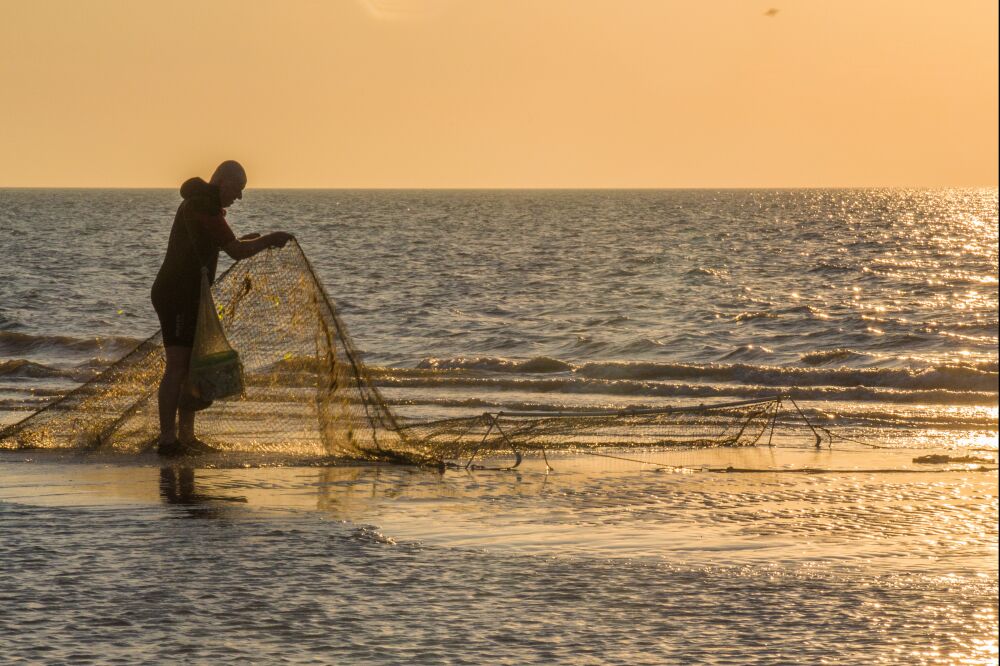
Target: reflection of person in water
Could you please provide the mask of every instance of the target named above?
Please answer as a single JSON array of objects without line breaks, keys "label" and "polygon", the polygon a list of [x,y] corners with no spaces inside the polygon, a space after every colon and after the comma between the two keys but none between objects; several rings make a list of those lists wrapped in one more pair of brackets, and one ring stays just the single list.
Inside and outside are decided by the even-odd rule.
[{"label": "reflection of person in water", "polygon": [[247,499],[243,497],[235,497],[208,495],[196,492],[195,473],[193,468],[187,467],[163,467],[160,471],[160,493],[165,503],[190,507],[198,510],[188,512],[193,517],[213,517],[221,515],[223,507],[216,503],[225,502],[247,503]]},{"label": "reflection of person in water", "polygon": [[165,502],[169,504],[195,504],[198,500],[195,492],[194,469],[185,467],[177,468],[165,467],[160,469],[160,492]]}]

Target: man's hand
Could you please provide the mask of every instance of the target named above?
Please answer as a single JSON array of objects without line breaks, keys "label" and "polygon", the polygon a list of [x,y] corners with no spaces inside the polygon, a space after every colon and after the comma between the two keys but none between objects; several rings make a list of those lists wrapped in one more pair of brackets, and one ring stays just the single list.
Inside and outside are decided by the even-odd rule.
[{"label": "man's hand", "polygon": [[295,239],[292,234],[282,231],[271,233],[272,242],[274,247],[283,248],[289,241]]},{"label": "man's hand", "polygon": [[274,247],[281,248],[295,237],[287,232],[279,231],[265,235],[251,234],[240,239],[232,241],[223,248],[228,255],[234,259],[239,260],[248,258],[265,249]]}]

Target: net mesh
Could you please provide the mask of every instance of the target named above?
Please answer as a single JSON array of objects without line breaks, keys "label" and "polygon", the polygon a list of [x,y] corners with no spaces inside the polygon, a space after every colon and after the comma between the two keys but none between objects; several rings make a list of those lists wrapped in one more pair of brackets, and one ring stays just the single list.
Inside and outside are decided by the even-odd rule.
[{"label": "net mesh", "polygon": [[[440,464],[495,453],[520,453],[548,449],[592,449],[608,447],[735,446],[756,444],[773,425],[780,401],[773,399],[679,409],[582,412],[564,414],[494,413],[426,421],[403,420],[393,413],[360,358],[341,319],[300,247],[294,241],[281,250],[269,250],[233,265],[213,286],[216,307],[230,344],[239,352],[245,372],[245,394],[216,402],[197,416],[197,436],[220,451]],[[151,450],[158,434],[157,387],[164,368],[162,341],[158,332],[88,382],[20,422],[0,430],[0,448],[80,449],[127,453]]]}]

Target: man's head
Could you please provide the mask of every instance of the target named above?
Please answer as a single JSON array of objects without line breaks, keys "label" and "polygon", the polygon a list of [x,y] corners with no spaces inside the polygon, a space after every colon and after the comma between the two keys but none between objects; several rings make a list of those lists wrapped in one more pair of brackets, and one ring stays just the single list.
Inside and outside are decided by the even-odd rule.
[{"label": "man's head", "polygon": [[220,203],[223,208],[228,208],[236,199],[242,199],[242,192],[247,183],[247,176],[243,167],[237,162],[233,160],[228,160],[221,163],[212,175],[210,183],[219,187],[220,193]]}]

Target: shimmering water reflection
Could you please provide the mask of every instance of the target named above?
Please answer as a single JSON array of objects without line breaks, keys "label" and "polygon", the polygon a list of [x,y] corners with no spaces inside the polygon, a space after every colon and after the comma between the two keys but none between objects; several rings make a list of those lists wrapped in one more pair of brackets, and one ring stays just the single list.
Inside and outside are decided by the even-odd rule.
[{"label": "shimmering water reflection", "polygon": [[997,475],[969,465],[919,465],[911,452],[751,450],[664,454],[664,469],[566,454],[552,460],[555,471],[547,474],[540,460],[528,459],[520,472],[435,472],[397,467],[205,469],[0,461],[0,520],[5,574],[0,581],[0,653],[34,659],[129,662],[137,655],[226,663],[249,659],[381,663],[860,663],[985,663],[997,658]]}]

